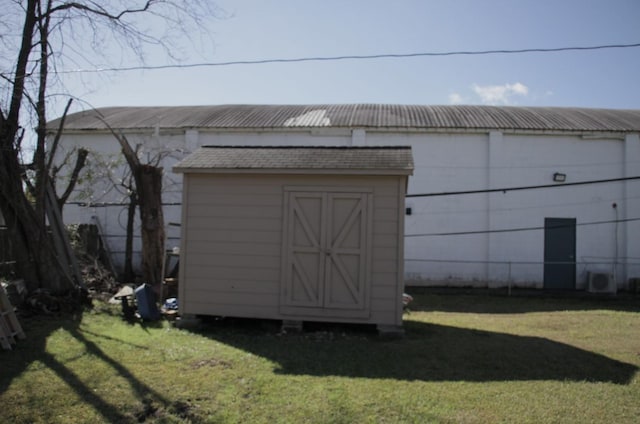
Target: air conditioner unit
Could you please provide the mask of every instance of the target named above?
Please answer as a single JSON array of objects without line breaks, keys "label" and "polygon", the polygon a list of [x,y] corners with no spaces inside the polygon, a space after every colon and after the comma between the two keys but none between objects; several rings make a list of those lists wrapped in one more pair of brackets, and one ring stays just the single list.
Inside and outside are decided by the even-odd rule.
[{"label": "air conditioner unit", "polygon": [[602,293],[615,294],[617,290],[616,284],[613,280],[612,275],[605,273],[588,272],[588,281],[587,290],[591,293]]}]

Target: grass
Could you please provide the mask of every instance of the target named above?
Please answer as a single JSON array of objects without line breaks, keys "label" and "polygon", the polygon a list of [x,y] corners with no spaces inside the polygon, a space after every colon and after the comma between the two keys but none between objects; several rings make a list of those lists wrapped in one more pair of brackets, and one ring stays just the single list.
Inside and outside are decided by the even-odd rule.
[{"label": "grass", "polygon": [[277,322],[244,320],[213,320],[196,331],[177,330],[165,322],[154,325],[128,324],[120,318],[119,310],[101,304],[79,316],[33,317],[22,321],[29,339],[19,342],[13,351],[0,351],[0,423],[47,423],[142,422],[361,423],[432,422],[455,423],[515,422],[640,423],[640,307],[637,299],[613,300],[503,297],[482,295],[447,295],[428,293],[415,296],[412,311],[405,316],[406,337],[400,340],[382,340],[368,327],[329,325],[309,325],[302,334],[279,334]]}]

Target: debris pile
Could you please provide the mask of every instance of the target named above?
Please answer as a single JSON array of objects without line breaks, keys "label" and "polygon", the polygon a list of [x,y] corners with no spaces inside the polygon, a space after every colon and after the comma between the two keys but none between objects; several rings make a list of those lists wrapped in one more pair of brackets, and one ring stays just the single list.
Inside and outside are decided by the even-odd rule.
[{"label": "debris pile", "polygon": [[96,258],[86,255],[78,257],[81,274],[85,284],[91,296],[98,299],[105,300],[113,296],[121,286],[117,281],[114,275]]},{"label": "debris pile", "polygon": [[[79,303],[77,297],[69,294],[63,296],[51,294],[49,290],[39,289],[28,294],[24,305],[28,311],[33,314],[41,314],[50,315],[62,313],[70,313],[76,311],[78,308]],[[24,313],[27,312],[23,310],[20,312]]]}]

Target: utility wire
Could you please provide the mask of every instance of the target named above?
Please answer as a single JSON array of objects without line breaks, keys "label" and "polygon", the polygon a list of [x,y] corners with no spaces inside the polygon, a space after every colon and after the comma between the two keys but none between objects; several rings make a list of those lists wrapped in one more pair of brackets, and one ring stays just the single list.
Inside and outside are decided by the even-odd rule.
[{"label": "utility wire", "polygon": [[365,55],[322,56],[314,57],[282,58],[212,62],[207,62],[187,64],[144,65],[125,67],[112,67],[88,69],[78,69],[54,71],[58,74],[81,73],[118,72],[141,70],[152,70],[206,67],[218,67],[242,65],[253,65],[283,63],[318,62],[352,60],[366,60],[394,58],[434,57],[457,56],[475,56],[484,55],[507,54],[546,53],[577,51],[588,51],[610,49],[635,48],[640,47],[640,43],[630,43],[628,44],[615,44],[588,46],[582,46],[547,48],[504,49],[469,51],[427,52],[401,53],[393,53]]},{"label": "utility wire", "polygon": [[[474,235],[481,234],[500,233],[517,232],[549,229],[568,228],[573,227],[573,225],[564,225],[560,224],[558,225],[545,226],[525,227],[505,229],[469,231],[449,232],[437,233],[413,234],[409,234],[405,235],[405,238],[416,237],[449,236],[464,235]],[[596,221],[580,223],[576,223],[575,226],[586,226],[606,224],[627,222],[640,221],[640,218],[630,218],[626,219],[601,221]]]},{"label": "utility wire", "polygon": [[626,181],[640,180],[640,176],[633,176],[631,177],[627,177],[608,179],[564,183],[543,185],[523,186],[498,188],[490,189],[470,190],[434,193],[414,194],[407,194],[405,198],[426,197],[449,196],[459,195],[499,192],[504,192],[536,189],[551,188],[556,188],[572,186],[595,184]]}]

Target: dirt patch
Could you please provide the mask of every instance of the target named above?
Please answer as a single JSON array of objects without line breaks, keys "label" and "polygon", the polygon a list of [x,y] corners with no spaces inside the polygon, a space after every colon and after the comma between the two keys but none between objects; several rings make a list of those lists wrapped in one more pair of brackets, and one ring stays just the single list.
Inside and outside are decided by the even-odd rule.
[{"label": "dirt patch", "polygon": [[207,359],[195,361],[191,362],[190,368],[195,370],[204,367],[219,367],[224,369],[228,369],[232,367],[232,364],[229,362],[221,359],[211,358],[212,359]]},{"label": "dirt patch", "polygon": [[169,417],[176,417],[182,420],[186,420],[189,422],[200,422],[198,415],[195,412],[197,406],[192,403],[191,400],[180,400],[172,402],[170,405],[166,406],[157,401],[151,399],[145,398],[139,408],[133,414],[135,421],[139,423],[152,422],[167,422],[165,421],[174,422]]}]

